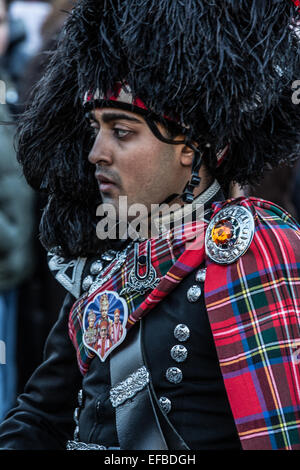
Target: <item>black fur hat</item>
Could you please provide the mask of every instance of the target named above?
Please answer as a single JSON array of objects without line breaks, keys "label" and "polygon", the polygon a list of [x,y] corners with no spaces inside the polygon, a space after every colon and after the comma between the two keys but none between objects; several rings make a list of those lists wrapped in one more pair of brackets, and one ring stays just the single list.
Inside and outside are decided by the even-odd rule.
[{"label": "black fur hat", "polygon": [[[190,137],[201,143],[209,142],[211,146],[205,163],[222,184],[234,180],[242,184],[257,180],[266,166],[276,166],[282,162],[292,162],[300,153],[300,106],[292,103],[292,83],[300,77],[299,43],[293,26],[300,16],[293,0],[128,0],[78,0],[64,27],[56,50],[53,54],[45,75],[36,87],[33,103],[20,120],[18,154],[28,181],[33,187],[48,192],[49,200],[41,222],[42,243],[49,249],[59,244],[66,256],[93,254],[99,247],[96,237],[96,208],[100,201],[93,167],[87,159],[92,143],[92,137],[84,115],[83,98],[87,90],[106,94],[119,81],[126,81],[135,96],[140,98],[153,113],[178,118],[190,128]],[[221,167],[217,168],[215,153],[229,143],[229,152]]]}]

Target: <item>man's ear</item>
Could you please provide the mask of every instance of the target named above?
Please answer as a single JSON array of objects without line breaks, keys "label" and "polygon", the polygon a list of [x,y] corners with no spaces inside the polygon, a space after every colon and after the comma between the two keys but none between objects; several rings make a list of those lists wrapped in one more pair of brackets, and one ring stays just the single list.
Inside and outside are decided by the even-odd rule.
[{"label": "man's ear", "polygon": [[[194,155],[194,150],[190,147],[188,145],[184,145],[181,147],[180,154],[180,162],[182,166],[192,166],[192,163]],[[193,146],[198,147],[198,144],[195,142],[193,142]]]}]

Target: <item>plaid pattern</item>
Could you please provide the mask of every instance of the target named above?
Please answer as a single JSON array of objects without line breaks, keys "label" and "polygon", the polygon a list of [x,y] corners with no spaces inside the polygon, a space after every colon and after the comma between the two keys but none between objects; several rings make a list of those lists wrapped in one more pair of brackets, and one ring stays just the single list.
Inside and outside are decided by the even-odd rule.
[{"label": "plaid pattern", "polygon": [[[204,259],[204,239],[203,234],[206,223],[200,221],[177,227],[170,231],[170,236],[151,239],[151,262],[161,280],[155,289],[149,294],[142,295],[135,293],[121,296],[126,300],[128,310],[128,321],[126,327],[128,329],[153,308],[180,283],[182,279],[198,266]],[[120,292],[126,284],[134,263],[134,250],[132,249],[128,254],[126,261],[122,267],[105,283],[90,296],[86,293],[80,297],[71,309],[69,320],[69,336],[76,350],[79,368],[83,376],[88,370],[90,361],[95,357],[95,353],[86,348],[83,342],[83,316],[86,305],[93,300],[96,295],[106,290]],[[139,255],[146,254],[146,241],[139,244]],[[111,265],[107,271],[103,271],[102,275],[106,276],[115,265]],[[144,274],[145,270],[141,269],[140,274]],[[201,249],[197,250],[199,245]]]},{"label": "plaid pattern", "polygon": [[[300,230],[295,221],[279,207],[255,198],[246,199],[240,198],[239,203],[249,209],[253,214],[256,224],[256,229],[253,241],[245,255],[232,265],[222,266],[208,261],[205,289],[206,305],[227,393],[241,441],[244,449],[300,449],[300,363],[297,359],[297,348],[300,354]],[[214,204],[214,215],[227,203]],[[238,200],[233,200],[228,204],[236,204]]]}]

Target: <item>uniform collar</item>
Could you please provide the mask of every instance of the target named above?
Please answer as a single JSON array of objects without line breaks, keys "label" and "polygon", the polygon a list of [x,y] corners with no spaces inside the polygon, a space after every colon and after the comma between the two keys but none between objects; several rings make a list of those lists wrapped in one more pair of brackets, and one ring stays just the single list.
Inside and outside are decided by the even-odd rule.
[{"label": "uniform collar", "polygon": [[168,209],[165,214],[161,215],[161,214],[153,217],[153,221],[156,227],[159,227],[159,233],[161,234],[164,227],[168,226],[169,222],[178,224],[181,219],[183,221],[188,219],[192,220],[194,215],[198,214],[196,218],[200,217],[206,220],[208,220],[211,209],[212,203],[216,201],[220,201],[224,200],[224,196],[220,185],[216,179],[215,179],[211,185],[207,188],[198,196],[194,200],[191,204],[186,204],[177,209],[172,212],[171,213]]}]

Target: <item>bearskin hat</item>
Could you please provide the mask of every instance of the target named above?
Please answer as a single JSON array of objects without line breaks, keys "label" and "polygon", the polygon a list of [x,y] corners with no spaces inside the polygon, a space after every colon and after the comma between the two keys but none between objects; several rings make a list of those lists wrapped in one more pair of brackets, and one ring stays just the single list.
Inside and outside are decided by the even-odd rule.
[{"label": "bearskin hat", "polygon": [[[257,180],[267,166],[274,167],[283,162],[292,162],[299,154],[300,106],[292,103],[292,83],[300,77],[299,39],[294,26],[300,18],[296,0],[149,0],[78,0],[68,18],[44,76],[35,88],[33,103],[20,119],[18,146],[18,155],[28,181],[34,188],[48,192],[49,198],[41,223],[41,240],[48,250],[58,245],[65,256],[94,254],[99,248],[95,227],[97,223],[96,208],[101,201],[92,166],[87,159],[93,140],[85,115],[83,98],[87,91],[106,95],[117,82],[127,83],[135,96],[140,98],[155,115],[173,117],[188,126],[190,137],[200,143],[209,142],[211,146],[205,162],[211,172],[223,185],[233,180],[243,184]],[[217,168],[216,153],[229,143],[229,150],[221,166]]]}]

